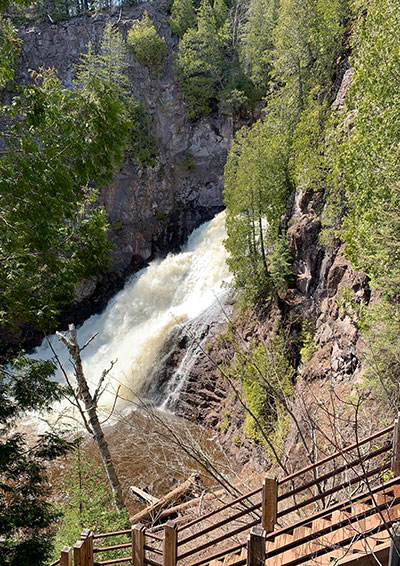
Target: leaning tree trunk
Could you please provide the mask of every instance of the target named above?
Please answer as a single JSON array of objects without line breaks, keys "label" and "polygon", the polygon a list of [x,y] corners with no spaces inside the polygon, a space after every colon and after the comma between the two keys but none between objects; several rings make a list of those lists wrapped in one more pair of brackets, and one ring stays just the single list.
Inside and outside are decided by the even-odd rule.
[{"label": "leaning tree trunk", "polygon": [[114,466],[111,456],[97,413],[97,400],[91,394],[84,374],[81,357],[81,350],[78,343],[75,325],[69,325],[70,339],[61,333],[57,333],[60,340],[65,344],[68,349],[73,362],[79,392],[84,404],[92,434],[98,446],[107,474],[113,493],[114,499],[116,506],[119,510],[125,509],[125,505],[123,499],[121,485]]}]

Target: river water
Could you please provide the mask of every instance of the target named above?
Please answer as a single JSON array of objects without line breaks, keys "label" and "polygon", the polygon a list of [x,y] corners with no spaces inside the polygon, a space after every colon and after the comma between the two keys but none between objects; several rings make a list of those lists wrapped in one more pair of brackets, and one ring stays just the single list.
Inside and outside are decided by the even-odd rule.
[{"label": "river water", "polygon": [[[85,375],[91,387],[96,385],[103,371],[114,362],[102,400],[102,406],[112,406],[117,388],[125,404],[135,399],[136,394],[149,385],[146,381],[154,374],[161,362],[160,353],[164,343],[176,327],[191,321],[217,301],[226,290],[224,283],[231,279],[226,263],[226,251],[222,243],[225,237],[225,213],[221,212],[211,221],[204,224],[194,231],[181,253],[168,255],[165,259],[156,260],[132,277],[121,291],[112,299],[103,313],[89,318],[78,330],[78,340],[82,347],[93,335],[98,334],[82,353]],[[67,373],[72,373],[66,349],[54,334],[49,339]],[[54,356],[46,340],[34,353],[35,358],[47,359]],[[57,377],[61,382],[64,378],[59,370]]]},{"label": "river water", "polygon": [[[228,473],[230,463],[221,452],[212,434],[171,414],[168,398],[175,398],[185,376],[185,367],[189,368],[195,363],[199,352],[197,344],[190,344],[186,353],[162,392],[157,390],[158,385],[150,381],[162,371],[163,347],[171,345],[171,339],[183,325],[189,324],[192,332],[196,334],[196,319],[204,325],[204,317],[223,317],[218,301],[227,291],[226,284],[231,278],[226,263],[226,250],[222,244],[226,237],[224,211],[195,230],[180,253],[155,261],[132,277],[121,291],[111,300],[103,313],[89,318],[78,330],[78,339],[81,346],[98,333],[82,353],[84,372],[91,388],[95,388],[103,371],[115,361],[99,406],[100,417],[106,421],[105,433],[131,511],[135,510],[134,500],[129,497],[129,485],[133,484],[147,489],[155,495],[160,495],[170,490],[178,478],[186,477],[193,472],[200,472],[205,481],[215,483],[205,469],[212,461],[224,474]],[[77,411],[67,401],[54,408],[51,419],[62,412],[63,422],[69,423],[75,433],[82,433]],[[72,370],[66,349],[54,334],[49,340],[64,369],[73,382]],[[85,444],[85,457],[100,464],[98,451],[93,441],[88,438]],[[46,360],[54,356],[46,339],[32,356]],[[107,419],[119,387],[119,399],[111,419]],[[55,481],[62,473],[63,463],[53,469]],[[62,372],[58,371],[57,380],[64,381]],[[139,405],[141,411],[131,411]]]}]

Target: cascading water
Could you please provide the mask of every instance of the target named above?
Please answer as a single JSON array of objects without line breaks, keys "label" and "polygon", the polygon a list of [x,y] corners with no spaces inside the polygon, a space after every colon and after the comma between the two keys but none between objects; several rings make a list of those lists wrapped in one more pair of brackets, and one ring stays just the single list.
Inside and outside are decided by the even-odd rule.
[{"label": "cascading water", "polygon": [[[112,403],[117,386],[121,385],[120,394],[124,399],[132,399],[136,393],[140,392],[161,361],[160,352],[171,331],[179,325],[193,319],[213,304],[226,290],[223,284],[229,280],[230,276],[226,263],[226,253],[223,243],[225,236],[225,213],[223,212],[193,232],[182,252],[153,262],[130,279],[122,291],[115,296],[102,314],[92,316],[78,330],[78,337],[81,347],[97,332],[98,336],[82,352],[85,374],[90,385],[95,386],[104,369],[110,366],[111,361],[116,361],[109,375],[109,384],[101,401],[105,405]],[[67,373],[70,369],[67,352],[55,335],[49,339]],[[54,356],[45,340],[34,353],[35,357],[46,359]],[[176,378],[173,388],[179,387]],[[59,372],[60,381],[63,375]],[[173,393],[170,387],[169,395]]]}]

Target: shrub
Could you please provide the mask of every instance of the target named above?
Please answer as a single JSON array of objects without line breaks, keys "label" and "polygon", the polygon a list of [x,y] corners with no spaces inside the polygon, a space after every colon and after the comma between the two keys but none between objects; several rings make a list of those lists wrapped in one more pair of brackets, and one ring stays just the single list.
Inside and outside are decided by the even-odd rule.
[{"label": "shrub", "polygon": [[164,38],[160,37],[151,19],[145,11],[141,20],[134,23],[132,27],[128,32],[128,36],[127,40],[128,46],[137,60],[139,62],[149,67],[160,67],[163,60],[166,54],[166,43]]}]

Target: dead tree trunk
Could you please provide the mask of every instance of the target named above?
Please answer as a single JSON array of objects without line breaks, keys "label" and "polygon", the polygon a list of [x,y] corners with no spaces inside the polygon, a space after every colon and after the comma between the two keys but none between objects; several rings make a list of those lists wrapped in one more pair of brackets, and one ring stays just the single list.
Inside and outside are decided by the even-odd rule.
[{"label": "dead tree trunk", "polygon": [[96,442],[100,452],[113,493],[114,499],[116,506],[119,510],[125,509],[121,487],[101,425],[97,413],[97,407],[98,397],[96,393],[92,396],[89,389],[83,369],[81,357],[81,349],[78,343],[76,329],[72,323],[69,327],[70,338],[61,333],[57,332],[58,337],[68,349],[73,362],[74,370],[80,397],[82,398],[87,416],[87,423]]}]

